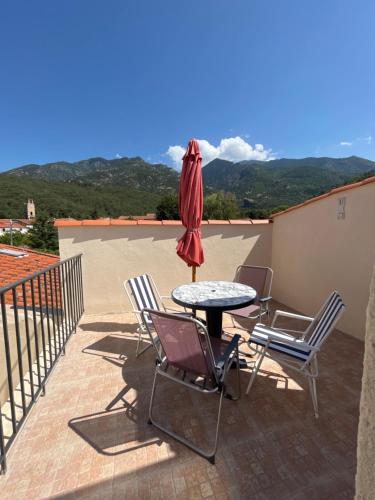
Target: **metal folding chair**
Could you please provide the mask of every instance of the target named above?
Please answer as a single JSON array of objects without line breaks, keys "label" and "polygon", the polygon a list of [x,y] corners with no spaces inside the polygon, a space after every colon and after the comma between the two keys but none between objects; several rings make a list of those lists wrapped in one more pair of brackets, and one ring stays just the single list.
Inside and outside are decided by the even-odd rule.
[{"label": "metal folding chair", "polygon": [[267,315],[269,321],[270,312],[269,303],[272,297],[270,296],[273,277],[273,270],[269,267],[242,265],[237,268],[234,280],[236,282],[248,285],[255,289],[257,292],[257,300],[251,305],[240,309],[224,311],[232,317],[232,321],[236,319],[257,319],[261,321],[263,315]]},{"label": "metal folding chair", "polygon": [[[279,363],[306,376],[308,380],[314,409],[315,417],[318,418],[318,405],[316,385],[316,379],[318,375],[318,364],[317,355],[343,313],[346,307],[339,293],[334,290],[330,295],[315,317],[309,317],[284,311],[276,311],[271,328],[257,322],[248,341],[250,347],[256,346],[260,356],[254,365],[252,374],[246,392],[248,394],[265,357],[273,359]],[[275,328],[276,319],[283,317],[308,321],[309,325],[304,331]]]},{"label": "metal folding chair", "polygon": [[[240,397],[240,376],[238,358],[238,346],[239,334],[235,335],[230,342],[220,339],[210,338],[205,325],[196,319],[179,316],[155,310],[145,309],[142,313],[145,323],[149,329],[149,324],[146,320],[150,318],[160,341],[163,353],[156,365],[149,410],[149,422],[167,434],[214,463],[217,446],[223,396],[227,390],[226,377],[233,362],[236,361],[238,390],[238,397]],[[153,416],[153,408],[157,381],[159,376],[163,377],[205,395],[220,394],[214,443],[212,450],[206,451],[169,429],[156,422]]]},{"label": "metal folding chair", "polygon": [[[155,310],[175,312],[177,314],[181,314],[190,316],[192,314],[179,312],[165,306],[162,299],[169,299],[170,297],[160,295],[152,277],[146,274],[129,279],[123,283],[124,288],[126,292],[139,325],[137,329],[138,337],[136,352],[137,357],[153,346],[159,355],[159,341],[155,332],[152,328],[147,328],[147,325],[151,327],[153,323],[148,316],[143,317],[142,311],[147,308]],[[142,336],[145,334],[149,335],[151,341],[140,351],[140,346],[142,342]]]}]

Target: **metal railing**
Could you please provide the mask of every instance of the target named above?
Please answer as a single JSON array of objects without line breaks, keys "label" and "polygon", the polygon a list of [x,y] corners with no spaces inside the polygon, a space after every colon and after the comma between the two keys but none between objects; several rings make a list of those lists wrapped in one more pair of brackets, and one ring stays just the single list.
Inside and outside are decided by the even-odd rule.
[{"label": "metal railing", "polygon": [[32,407],[40,395],[44,395],[46,382],[59,357],[65,354],[65,346],[72,333],[74,333],[84,310],[82,280],[81,254],[50,266],[25,278],[0,289],[0,460],[0,473],[6,473],[6,455]]}]

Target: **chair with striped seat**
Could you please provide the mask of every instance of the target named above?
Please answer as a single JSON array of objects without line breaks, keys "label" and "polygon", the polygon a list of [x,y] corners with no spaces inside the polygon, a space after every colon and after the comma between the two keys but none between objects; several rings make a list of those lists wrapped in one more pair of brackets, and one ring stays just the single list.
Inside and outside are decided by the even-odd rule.
[{"label": "chair with striped seat", "polygon": [[[316,418],[318,418],[318,406],[316,384],[316,379],[318,375],[318,369],[317,354],[340,318],[346,307],[339,293],[334,290],[330,295],[315,317],[309,317],[284,311],[276,311],[271,327],[257,323],[248,341],[248,346],[255,347],[260,356],[254,365],[252,373],[246,392],[248,394],[263,361],[264,357],[271,358],[281,364],[306,376],[309,382],[309,386]],[[276,328],[275,323],[280,316],[309,322],[309,326],[303,331]]]},{"label": "chair with striped seat", "polygon": [[[139,325],[137,330],[138,336],[136,355],[138,357],[153,345],[160,358],[160,343],[156,334],[152,326],[152,322],[149,315],[142,315],[143,309],[149,309],[180,314],[187,316],[192,316],[188,313],[183,313],[166,307],[162,299],[169,299],[170,297],[160,295],[152,277],[147,274],[145,274],[129,279],[123,283],[124,288],[128,296]],[[140,347],[143,334],[149,335],[151,342],[140,351]]]}]

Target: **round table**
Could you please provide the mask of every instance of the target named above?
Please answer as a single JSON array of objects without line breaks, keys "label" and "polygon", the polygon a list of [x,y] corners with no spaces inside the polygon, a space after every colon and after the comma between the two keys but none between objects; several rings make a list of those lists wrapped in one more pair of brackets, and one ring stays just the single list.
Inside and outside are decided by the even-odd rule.
[{"label": "round table", "polygon": [[257,294],[254,289],[246,285],[238,283],[223,281],[200,281],[179,286],[173,290],[171,295],[174,302],[184,307],[190,308],[194,310],[202,310],[206,312],[207,327],[209,335],[215,337],[220,338],[222,333],[222,317],[223,311],[237,309],[250,305],[255,301]]}]

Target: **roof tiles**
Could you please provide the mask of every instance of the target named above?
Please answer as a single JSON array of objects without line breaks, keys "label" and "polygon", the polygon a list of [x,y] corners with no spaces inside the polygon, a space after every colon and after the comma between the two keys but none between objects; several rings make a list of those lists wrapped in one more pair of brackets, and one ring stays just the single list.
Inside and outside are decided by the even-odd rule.
[{"label": "roof tiles", "polygon": [[[1,288],[16,282],[48,267],[60,261],[59,256],[50,254],[42,253],[33,250],[2,244],[0,244],[0,249],[7,249],[26,252],[26,255],[22,257],[16,257],[0,253],[0,288]],[[6,303],[12,303],[12,297],[10,291],[5,294]],[[18,297],[22,291],[18,286],[17,295]],[[26,292],[28,296],[30,291],[28,286]]]}]

